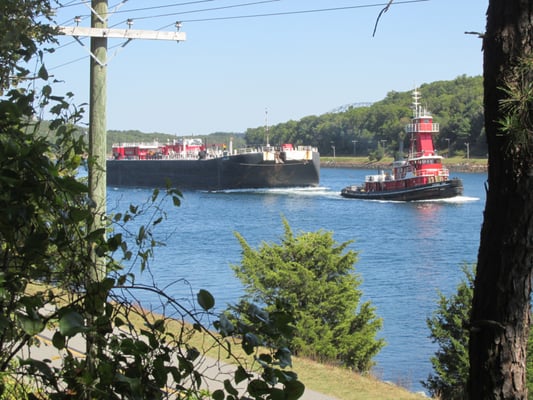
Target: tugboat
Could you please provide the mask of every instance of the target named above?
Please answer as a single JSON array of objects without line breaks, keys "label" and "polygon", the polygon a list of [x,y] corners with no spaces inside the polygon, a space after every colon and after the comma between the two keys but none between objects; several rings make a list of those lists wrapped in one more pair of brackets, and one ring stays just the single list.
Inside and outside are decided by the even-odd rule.
[{"label": "tugboat", "polygon": [[432,116],[419,105],[420,95],[416,89],[413,93],[414,105],[414,113],[411,123],[406,126],[406,133],[410,136],[411,144],[407,159],[393,161],[391,173],[382,171],[378,174],[366,176],[364,184],[347,186],[341,192],[341,196],[355,199],[407,201],[442,199],[463,195],[463,185],[461,180],[457,178],[449,178],[449,170],[442,165],[442,157],[434,150],[432,134],[439,132],[439,124],[433,122]]}]

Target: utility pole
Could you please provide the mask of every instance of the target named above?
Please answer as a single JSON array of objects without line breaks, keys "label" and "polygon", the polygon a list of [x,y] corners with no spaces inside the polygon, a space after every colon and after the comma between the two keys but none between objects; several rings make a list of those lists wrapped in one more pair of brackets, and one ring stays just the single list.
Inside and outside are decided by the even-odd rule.
[{"label": "utility pole", "polygon": [[[176,22],[176,32],[124,29],[109,29],[107,24],[109,15],[108,6],[108,0],[91,0],[91,24],[91,28],[78,26],[64,27],[57,27],[62,34],[72,36],[84,47],[79,37],[90,37],[90,81],[89,114],[89,195],[95,205],[95,220],[91,230],[103,228],[106,214],[106,136],[107,132],[106,123],[107,95],[107,43],[109,38],[122,39],[128,42],[134,39],[169,40],[180,42],[186,40],[186,34],[179,31],[182,23]],[[99,281],[105,277],[105,267],[96,262],[92,277],[95,281]],[[133,21],[128,21],[130,26]]]},{"label": "utility pole", "polygon": [[[168,40],[183,41],[186,37],[184,32],[137,31],[129,29],[108,29],[108,0],[91,0],[91,27],[58,27],[59,31],[66,35],[73,36],[83,47],[83,43],[77,37],[82,36],[90,36],[90,80],[89,115],[89,195],[95,205],[94,221],[90,227],[91,233],[101,229],[104,236],[106,210],[106,140],[107,130],[106,126],[107,90],[107,46],[108,38],[120,38],[129,41],[136,39]],[[96,254],[96,242],[90,250],[90,256],[93,262],[91,271],[87,271],[87,288],[93,287],[95,283],[103,281],[106,275],[105,259]],[[96,369],[98,363],[100,347],[98,343],[99,338],[96,332],[88,332],[86,339],[86,357],[88,369]],[[86,300],[94,306],[101,300],[98,293],[92,293],[88,290]],[[87,316],[88,322],[91,326],[96,319],[96,308]],[[92,398],[91,393],[85,393],[83,398],[88,399]],[[176,27],[178,31],[181,24],[177,22]]]},{"label": "utility pole", "polygon": [[353,146],[353,154],[355,158],[356,155],[356,145],[358,141],[356,140],[352,140]]},{"label": "utility pole", "polygon": [[[89,154],[90,158],[89,179],[89,195],[95,205],[95,217],[91,230],[102,229],[106,214],[106,114],[107,60],[107,36],[91,36],[90,43],[90,49],[92,56],[90,60],[90,84],[89,107]],[[91,17],[91,29],[107,29],[108,7],[107,0],[92,0],[91,5],[92,10]],[[105,275],[105,265],[101,265],[105,260],[98,260],[94,257],[96,265],[92,278],[96,281],[101,281]]]}]

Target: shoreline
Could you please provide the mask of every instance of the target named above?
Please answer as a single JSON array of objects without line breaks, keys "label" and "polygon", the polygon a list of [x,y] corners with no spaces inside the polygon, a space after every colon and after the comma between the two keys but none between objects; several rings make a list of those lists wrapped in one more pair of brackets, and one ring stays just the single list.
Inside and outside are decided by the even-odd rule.
[{"label": "shoreline", "polygon": [[[351,161],[335,161],[326,159],[325,161],[321,162],[321,168],[341,168],[364,169],[387,170],[391,169],[391,162],[365,162],[363,163]],[[478,162],[464,162],[462,163],[456,163],[444,164],[445,167],[449,169],[450,172],[455,172],[478,173],[488,172],[488,166],[486,163],[482,164]]]}]

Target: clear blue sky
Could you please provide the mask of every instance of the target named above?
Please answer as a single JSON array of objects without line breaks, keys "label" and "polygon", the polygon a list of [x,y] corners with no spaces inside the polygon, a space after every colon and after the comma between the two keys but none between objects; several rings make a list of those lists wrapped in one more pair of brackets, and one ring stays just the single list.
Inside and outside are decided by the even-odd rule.
[{"label": "clear blue sky", "polygon": [[[185,42],[134,40],[122,49],[120,40],[109,39],[108,90],[108,129],[124,130],[135,129],[145,132],[160,132],[186,136],[216,132],[244,132],[247,128],[263,126],[267,108],[269,125],[326,113],[346,104],[379,101],[390,91],[408,91],[419,85],[440,80],[451,80],[460,75],[475,76],[482,74],[481,39],[464,31],[484,32],[488,0],[461,0],[395,1],[380,18],[375,36],[372,36],[376,19],[388,0],[287,0],[269,1],[239,0],[182,1],[159,0],[127,0],[109,19],[109,27],[128,28],[125,22],[129,17],[135,21],[131,29],[174,30],[174,21],[183,21],[182,30],[188,35]],[[89,94],[89,61],[87,50],[70,37],[61,37],[59,48],[45,60],[50,73],[65,83],[56,85],[55,93],[71,91],[75,94],[75,104],[87,103]],[[83,16],[80,26],[90,26],[89,9],[79,0],[63,0],[64,7],[57,10],[57,24],[72,27],[76,15]],[[109,0],[110,11],[122,0]]]}]

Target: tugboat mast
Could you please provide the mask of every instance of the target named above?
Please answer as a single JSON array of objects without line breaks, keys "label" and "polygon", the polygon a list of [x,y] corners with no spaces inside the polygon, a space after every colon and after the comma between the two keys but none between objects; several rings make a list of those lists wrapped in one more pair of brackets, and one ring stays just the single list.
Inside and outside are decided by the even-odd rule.
[{"label": "tugboat mast", "polygon": [[417,118],[420,117],[420,104],[419,102],[420,98],[420,94],[417,88],[415,88],[412,95],[413,99],[413,118]]},{"label": "tugboat mast", "polygon": [[[417,88],[415,88],[412,95],[413,101],[413,121],[420,117],[420,93],[419,93]],[[416,129],[412,129],[410,133],[411,133],[410,137],[410,141],[409,158],[410,158],[414,157],[415,153],[416,131]]]},{"label": "tugboat mast", "polygon": [[268,110],[269,109],[265,108],[265,127],[266,145],[268,147],[270,147],[269,140],[269,136],[268,119]]}]

